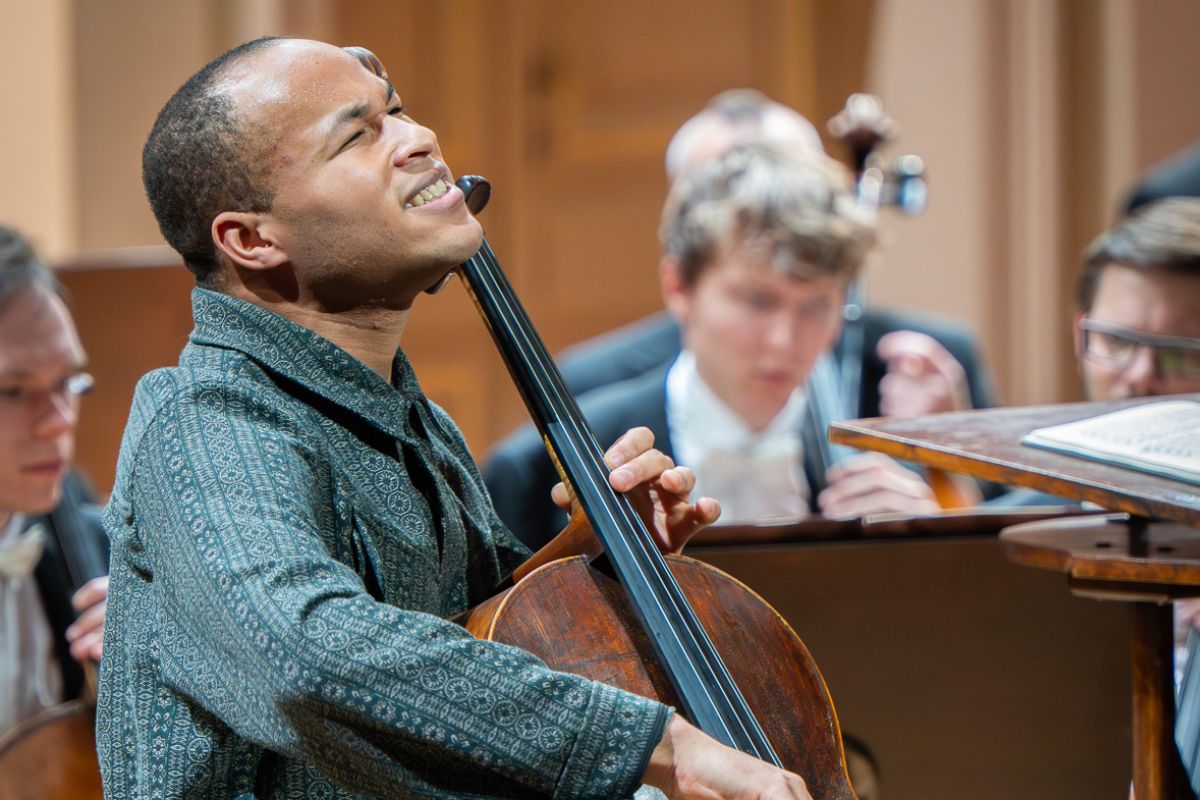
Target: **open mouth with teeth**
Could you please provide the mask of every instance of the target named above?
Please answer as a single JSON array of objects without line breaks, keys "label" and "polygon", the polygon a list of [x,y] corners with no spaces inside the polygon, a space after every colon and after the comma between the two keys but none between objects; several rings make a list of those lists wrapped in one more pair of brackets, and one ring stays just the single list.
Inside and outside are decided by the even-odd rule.
[{"label": "open mouth with teeth", "polygon": [[423,189],[411,198],[405,205],[405,209],[419,207],[444,195],[449,190],[450,185],[446,180],[439,178],[438,180]]}]

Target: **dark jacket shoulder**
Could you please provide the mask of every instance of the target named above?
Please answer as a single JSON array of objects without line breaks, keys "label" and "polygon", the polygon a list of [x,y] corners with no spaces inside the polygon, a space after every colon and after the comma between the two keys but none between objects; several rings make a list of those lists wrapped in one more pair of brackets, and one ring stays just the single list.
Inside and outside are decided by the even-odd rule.
[{"label": "dark jacket shoulder", "polygon": [[[550,491],[559,478],[535,427],[527,424],[496,445],[485,461],[482,473],[496,511],[508,528],[529,547],[535,550],[545,544],[565,526],[568,516],[550,501]],[[624,432],[636,426],[646,426],[655,434],[655,447],[672,456],[666,415],[665,382],[667,367],[661,367],[630,379],[601,387],[578,398],[580,409],[592,428],[602,448],[607,448]]]},{"label": "dark jacket shoulder", "polygon": [[564,379],[569,389],[578,397],[600,387],[630,379],[673,362],[681,350],[681,331],[675,320],[667,312],[660,312],[578,344],[564,351],[558,358]]},{"label": "dark jacket shoulder", "polygon": [[29,525],[41,524],[47,532],[45,551],[35,570],[35,576],[47,618],[54,636],[55,656],[62,670],[64,681],[64,696],[69,699],[78,696],[83,684],[83,671],[70,655],[65,635],[66,628],[75,620],[76,614],[71,604],[71,597],[83,583],[107,573],[109,554],[108,540],[101,522],[100,509],[93,503],[90,489],[77,473],[72,472],[65,478],[62,499],[57,507],[48,514],[29,519]]}]

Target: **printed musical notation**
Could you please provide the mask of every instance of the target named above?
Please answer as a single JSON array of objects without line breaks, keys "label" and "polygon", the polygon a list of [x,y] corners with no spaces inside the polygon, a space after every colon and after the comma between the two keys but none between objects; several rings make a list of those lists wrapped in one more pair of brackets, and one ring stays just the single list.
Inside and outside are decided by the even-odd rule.
[{"label": "printed musical notation", "polygon": [[1034,430],[1021,440],[1025,444],[1133,469],[1200,485],[1200,402],[1189,400],[1165,400],[1152,402],[1078,421]]}]

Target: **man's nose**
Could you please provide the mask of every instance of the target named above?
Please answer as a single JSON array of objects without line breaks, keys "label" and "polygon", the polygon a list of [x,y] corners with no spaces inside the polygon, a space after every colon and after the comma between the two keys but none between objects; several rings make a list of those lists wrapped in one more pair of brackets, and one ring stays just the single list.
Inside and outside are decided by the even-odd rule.
[{"label": "man's nose", "polygon": [[385,125],[389,128],[395,143],[393,154],[393,164],[398,167],[405,166],[413,161],[433,155],[437,148],[437,137],[431,129],[408,120],[397,119],[389,117]]},{"label": "man's nose", "polygon": [[1132,359],[1121,375],[1121,380],[1126,386],[1131,397],[1148,396],[1162,393],[1158,389],[1161,382],[1153,348],[1142,346],[1137,348]]},{"label": "man's nose", "polygon": [[799,338],[799,326],[789,314],[773,314],[768,322],[765,334],[765,342],[772,350],[788,350],[794,348]]},{"label": "man's nose", "polygon": [[34,414],[34,433],[38,438],[53,439],[74,429],[78,421],[79,400],[68,393],[49,392],[38,399]]}]

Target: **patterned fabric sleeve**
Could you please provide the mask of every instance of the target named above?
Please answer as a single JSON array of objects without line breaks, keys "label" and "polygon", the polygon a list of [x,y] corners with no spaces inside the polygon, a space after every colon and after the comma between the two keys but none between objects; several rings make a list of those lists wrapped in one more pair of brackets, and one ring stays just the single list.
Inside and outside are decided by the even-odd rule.
[{"label": "patterned fabric sleeve", "polygon": [[[353,525],[352,515],[337,499],[328,467],[287,412],[225,385],[186,389],[153,418],[136,448],[127,515],[133,541],[124,547],[140,565],[146,617],[131,623],[147,646],[123,657],[147,661],[177,696],[188,698],[189,714],[281,754],[308,762],[349,790],[379,796],[496,796],[615,797],[631,794],[670,713],[665,707],[609,687],[549,670],[538,660],[519,650],[477,640],[437,616],[398,608],[372,600],[357,572],[328,550],[328,531]],[[122,701],[139,723],[165,732],[146,768],[171,772],[170,760],[185,757],[192,742],[168,740],[189,726],[162,719],[164,706],[132,687]]]}]

